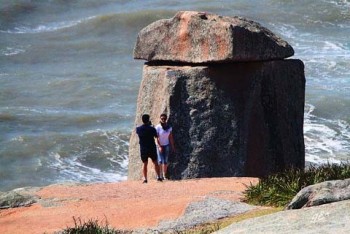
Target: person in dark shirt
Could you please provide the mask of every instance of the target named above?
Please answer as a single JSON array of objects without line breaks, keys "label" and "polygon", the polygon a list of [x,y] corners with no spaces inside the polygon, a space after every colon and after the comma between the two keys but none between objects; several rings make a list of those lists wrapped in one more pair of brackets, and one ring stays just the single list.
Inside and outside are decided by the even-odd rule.
[{"label": "person in dark shirt", "polygon": [[157,133],[155,129],[151,124],[150,120],[150,116],[146,114],[145,113],[142,117],[142,119],[143,125],[139,126],[136,128],[136,132],[139,138],[140,149],[140,153],[141,159],[143,163],[143,168],[142,170],[144,178],[143,183],[147,183],[147,174],[148,158],[151,158],[152,162],[153,162],[158,181],[163,181],[160,177],[159,170],[159,166],[157,162],[157,152],[156,147],[155,140],[157,137]]}]

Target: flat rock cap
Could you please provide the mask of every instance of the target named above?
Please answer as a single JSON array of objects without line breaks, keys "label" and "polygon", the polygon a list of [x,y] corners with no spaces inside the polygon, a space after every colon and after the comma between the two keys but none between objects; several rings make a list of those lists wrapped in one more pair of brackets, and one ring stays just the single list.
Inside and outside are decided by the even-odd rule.
[{"label": "flat rock cap", "polygon": [[139,32],[134,52],[134,59],[143,59],[149,61],[164,61],[188,63],[225,63],[233,61],[259,61],[283,59],[294,55],[294,49],[286,42],[266,28],[255,22],[241,17],[226,17],[204,12],[188,11],[179,11],[173,18],[159,20],[145,27]]}]

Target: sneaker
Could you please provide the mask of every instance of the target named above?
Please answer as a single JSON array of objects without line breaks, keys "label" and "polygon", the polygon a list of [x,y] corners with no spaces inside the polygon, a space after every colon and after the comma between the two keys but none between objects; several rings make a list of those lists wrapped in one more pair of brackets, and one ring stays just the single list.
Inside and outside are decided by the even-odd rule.
[{"label": "sneaker", "polygon": [[143,184],[147,183],[148,182],[146,178],[144,181],[143,179]]},{"label": "sneaker", "polygon": [[158,181],[162,182],[164,180],[160,177],[158,177],[157,180]]}]

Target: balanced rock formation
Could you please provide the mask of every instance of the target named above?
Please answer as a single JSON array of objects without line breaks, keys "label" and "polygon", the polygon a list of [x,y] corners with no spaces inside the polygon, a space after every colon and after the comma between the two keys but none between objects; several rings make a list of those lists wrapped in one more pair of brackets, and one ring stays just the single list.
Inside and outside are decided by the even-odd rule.
[{"label": "balanced rock formation", "polygon": [[[209,177],[242,176],[262,176],[292,167],[303,168],[305,163],[304,154],[303,122],[305,86],[304,67],[302,61],[293,59],[287,60],[282,59],[294,55],[291,46],[268,30],[251,21],[236,17],[232,18],[197,12],[178,12],[173,19],[157,21],[140,32],[133,56],[151,61],[145,65],[138,98],[135,125],[141,125],[141,114],[150,114],[153,123],[158,120],[161,113],[167,113],[172,127],[177,152],[170,157],[169,176],[175,179]],[[133,130],[130,140],[128,179],[141,179],[141,163],[139,152],[138,138]]]}]

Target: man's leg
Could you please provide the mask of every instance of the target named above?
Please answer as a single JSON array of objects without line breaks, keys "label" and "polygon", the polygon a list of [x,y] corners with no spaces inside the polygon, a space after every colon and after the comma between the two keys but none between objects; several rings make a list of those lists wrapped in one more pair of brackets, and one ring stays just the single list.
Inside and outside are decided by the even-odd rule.
[{"label": "man's leg", "polygon": [[142,172],[143,170],[144,183],[147,183],[147,171],[148,161],[143,161],[143,167]]}]

